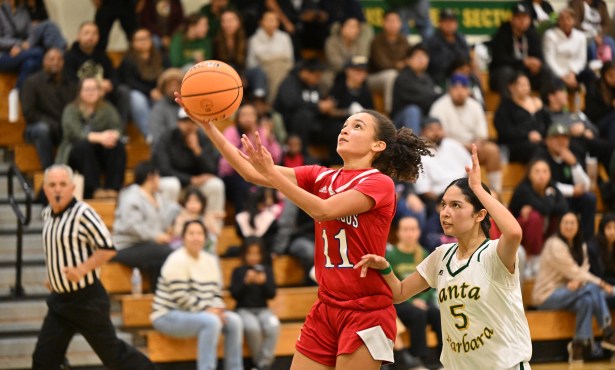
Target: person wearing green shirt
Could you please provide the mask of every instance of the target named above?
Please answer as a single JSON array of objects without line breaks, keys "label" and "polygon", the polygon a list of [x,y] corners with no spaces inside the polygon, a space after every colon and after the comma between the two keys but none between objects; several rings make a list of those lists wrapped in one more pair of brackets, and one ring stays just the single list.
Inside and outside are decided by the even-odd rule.
[{"label": "person wearing green shirt", "polygon": [[209,26],[207,17],[199,13],[194,13],[187,16],[183,26],[172,38],[169,50],[169,59],[173,67],[182,68],[186,70],[194,64],[198,63],[205,60],[212,59],[213,55],[213,45],[211,39],[208,35]]},{"label": "person wearing green shirt", "polygon": [[[429,289],[401,303],[394,305],[399,319],[410,332],[411,344],[410,353],[424,361],[429,355],[426,334],[427,324],[438,336],[438,355],[441,351],[442,334],[440,316],[440,311],[436,303],[434,289]],[[400,219],[397,232],[398,244],[388,247],[385,257],[390,264],[395,274],[401,281],[414,272],[421,261],[430,253],[419,244],[419,240],[421,233],[418,220],[414,217],[408,216]]]}]

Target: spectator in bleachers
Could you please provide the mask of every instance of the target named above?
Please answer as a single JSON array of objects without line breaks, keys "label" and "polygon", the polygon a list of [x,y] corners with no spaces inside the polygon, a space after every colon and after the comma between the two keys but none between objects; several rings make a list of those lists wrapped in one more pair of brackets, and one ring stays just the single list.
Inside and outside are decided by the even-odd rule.
[{"label": "spectator in bleachers", "polygon": [[19,90],[27,77],[40,69],[44,51],[54,47],[62,50],[66,49],[66,42],[57,26],[49,20],[32,20],[27,4],[19,0],[7,0],[0,3],[0,72],[17,73],[18,77],[15,86],[10,92],[8,98],[8,118],[10,122],[18,121],[19,111]]},{"label": "spectator in bleachers", "polygon": [[172,36],[184,21],[184,12],[181,0],[144,0],[143,6],[138,15],[139,26],[148,29],[152,35],[153,41],[157,49],[162,52],[167,52],[170,46]]},{"label": "spectator in bleachers", "polygon": [[59,145],[62,138],[62,124],[61,120],[64,107],[74,100],[77,92],[76,82],[67,80],[63,73],[64,58],[62,49],[52,48],[45,53],[43,60],[43,69],[27,78],[20,92],[22,110],[26,123],[24,134],[25,139],[35,145],[41,165],[45,169],[54,164],[54,154],[53,149]]},{"label": "spectator in bleachers", "polygon": [[280,113],[273,109],[272,105],[266,99],[253,97],[252,101],[262,122],[271,121],[266,124],[271,124],[273,133],[276,139],[280,144],[286,141],[288,133],[287,133],[283,118]]},{"label": "spectator in bleachers", "polygon": [[393,101],[393,88],[395,80],[400,70],[405,67],[405,58],[410,47],[408,40],[401,32],[402,25],[399,13],[390,10],[385,12],[383,19],[382,31],[374,37],[370,46],[368,83],[371,91],[382,94],[384,102],[384,111],[387,115],[391,113]]},{"label": "spectator in bleachers", "polygon": [[354,56],[346,63],[343,71],[336,80],[328,95],[328,99],[332,99],[334,105],[330,111],[325,114],[328,116],[327,122],[323,124],[321,132],[317,136],[319,140],[314,143],[328,146],[328,161],[329,165],[341,165],[342,162],[336,151],[338,140],[338,136],[347,117],[366,109],[373,109],[374,107],[372,94],[366,82],[368,74],[368,59],[364,56]]},{"label": "spectator in bleachers", "polygon": [[247,54],[247,40],[241,22],[240,16],[238,11],[230,9],[225,9],[220,16],[221,22],[221,27],[218,33],[214,37],[214,59],[225,62],[232,66],[239,74],[244,82],[244,96],[263,99],[267,97],[267,77],[264,71],[258,65],[251,68],[246,68]]},{"label": "spectator in bleachers", "polygon": [[543,103],[539,98],[532,96],[529,79],[523,73],[517,72],[511,76],[507,82],[509,92],[508,96],[503,97],[494,117],[494,122],[498,135],[498,143],[506,147],[510,162],[528,163],[542,145],[548,119],[547,114],[543,108]]},{"label": "spectator in bleachers", "polygon": [[324,66],[318,59],[307,59],[297,63],[297,66],[289,73],[281,84],[276,98],[274,104],[274,109],[282,115],[288,132],[299,135],[304,145],[305,150],[311,143],[311,137],[313,132],[319,131],[324,120],[324,113],[330,111],[333,107],[334,102],[330,99],[324,99],[321,95],[321,82]]},{"label": "spectator in bleachers", "polygon": [[173,35],[169,49],[169,58],[172,66],[186,70],[194,64],[213,58],[213,46],[209,31],[208,18],[200,13],[192,13],[185,18],[184,23]]},{"label": "spectator in bleachers", "polygon": [[197,337],[197,370],[217,369],[217,352],[220,336],[224,332],[224,368],[228,370],[243,370],[243,329],[241,318],[235,312],[225,309],[225,304],[222,298],[222,282],[219,261],[215,256],[203,251],[207,236],[205,227],[198,219],[186,223],[182,234],[184,246],[173,252],[164,263],[154,299],[150,318],[155,329],[167,335],[180,338]]},{"label": "spectator in bleachers", "polygon": [[485,94],[483,90],[482,83],[479,77],[474,71],[474,68],[470,59],[457,59],[451,63],[447,76],[452,76],[456,74],[460,74],[464,75],[468,77],[470,81],[470,96],[480,103],[484,108],[485,104]]},{"label": "spectator in bleachers", "polygon": [[415,188],[414,183],[400,181],[396,183],[397,208],[394,221],[398,221],[405,217],[410,217],[414,218],[419,222],[419,226],[422,227],[426,224],[426,206],[417,194]]},{"label": "spectator in bleachers", "polygon": [[216,37],[219,33],[221,29],[221,21],[222,15],[224,11],[229,9],[233,9],[232,5],[229,0],[211,0],[200,8],[199,12],[203,15],[208,19],[209,30],[208,33],[212,39]]},{"label": "spectator in bleachers", "polygon": [[434,29],[429,15],[430,9],[430,5],[429,0],[415,0],[411,1],[405,0],[386,0],[386,2],[389,6],[400,14],[402,21],[402,31],[406,36],[410,35],[410,21],[412,20],[421,37],[423,42],[430,38],[434,34]]},{"label": "spectator in bleachers", "polygon": [[421,159],[423,166],[423,172],[415,182],[415,189],[422,201],[426,204],[428,216],[434,213],[443,193],[452,180],[465,176],[465,166],[469,166],[471,162],[471,155],[460,142],[446,136],[442,124],[437,118],[431,117],[426,117],[422,123],[421,136],[434,144],[434,148],[431,149],[433,156],[423,156]]},{"label": "spectator in bleachers", "polygon": [[[590,268],[590,272],[597,276],[606,282],[611,285],[615,284],[615,213],[608,212],[603,214],[599,224],[597,233],[588,243],[588,249]],[[610,309],[615,308],[615,296],[609,295],[607,298],[607,303]]]},{"label": "spectator in bleachers", "polygon": [[540,158],[534,158],[528,165],[524,179],[516,186],[509,204],[508,208],[524,230],[521,244],[524,248],[527,256],[526,270],[522,272],[526,278],[535,276],[538,266],[538,257],[543,247],[544,241],[557,230],[557,225],[561,216],[568,211],[568,205],[563,195],[558,189],[551,177],[551,170],[547,161]]},{"label": "spectator in bleachers", "polygon": [[181,210],[175,218],[173,222],[173,236],[172,247],[176,246],[178,241],[181,241],[181,236],[183,229],[185,223],[192,220],[200,220],[205,225],[207,232],[207,241],[204,250],[216,255],[216,245],[217,239],[221,232],[219,221],[224,218],[224,214],[207,213],[205,210],[207,201],[200,189],[193,187],[188,187],[183,193],[180,200]]},{"label": "spectator in bleachers", "polygon": [[124,85],[120,85],[118,75],[105,51],[100,51],[96,49],[99,42],[99,34],[98,27],[93,21],[86,21],[81,24],[75,41],[65,55],[64,72],[69,79],[75,81],[89,77],[96,77],[102,79],[102,83],[105,96],[116,108],[120,116],[123,126],[127,123],[130,110],[130,89]]},{"label": "spectator in bleachers", "polygon": [[293,45],[290,36],[285,32],[279,29],[280,22],[275,12],[271,11],[267,11],[262,14],[260,21],[260,26],[256,31],[249,39],[248,44],[246,66],[249,69],[260,67],[265,73],[267,77],[268,95],[268,101],[273,102],[277,95],[279,86],[293,67],[294,63],[294,56]]},{"label": "spectator in bleachers", "polygon": [[267,258],[272,255],[273,247],[273,241],[278,229],[278,223],[282,210],[281,203],[278,197],[277,190],[258,186],[252,186],[248,191],[242,211],[236,213],[235,218],[238,234],[244,241],[250,238],[259,238],[266,254]]},{"label": "spectator in bleachers", "polygon": [[570,134],[570,148],[578,158],[585,158],[587,154],[598,159],[599,162],[603,164],[605,168],[609,168],[613,147],[607,140],[599,136],[598,128],[593,124],[583,112],[579,111],[575,112],[571,112],[567,109],[568,103],[568,93],[566,87],[563,82],[557,80],[546,92],[546,97],[544,100],[547,104],[545,109],[548,114],[549,122],[558,122],[568,126]]},{"label": "spectator in bleachers", "polygon": [[574,10],[575,20],[575,27],[583,31],[588,41],[588,49],[587,56],[589,61],[596,60],[600,60],[604,62],[615,59],[615,41],[608,33],[611,27],[611,20],[608,11],[606,2],[602,0],[569,0],[569,6]]},{"label": "spectator in bleachers", "polygon": [[225,189],[224,182],[217,176],[219,154],[210,141],[196,123],[189,118],[184,110],[179,109],[177,119],[177,126],[164,134],[159,141],[153,152],[153,159],[160,171],[162,177],[160,183],[160,190],[167,199],[174,202],[178,201],[181,189],[191,185],[199,188],[207,199],[206,212],[223,212],[225,208]]},{"label": "spectator in bleachers", "polygon": [[[442,339],[442,333],[440,317],[440,310],[437,305],[435,290],[430,288],[424,292],[414,296],[406,301],[394,305],[399,319],[410,332],[411,343],[410,352],[414,358],[412,365],[404,364],[405,369],[418,367],[425,363],[429,356],[426,333],[428,324],[438,339],[437,353],[441,353]],[[420,245],[419,240],[421,233],[418,220],[412,217],[405,217],[399,220],[397,235],[398,241],[395,245],[387,246],[385,258],[389,262],[394,274],[398,279],[403,280],[415,271],[419,263],[428,256],[429,252]],[[398,353],[394,352],[395,357],[403,357]]]},{"label": "spectator in bleachers", "polygon": [[394,122],[398,128],[404,126],[412,129],[416,134],[420,134],[420,127],[423,117],[427,115],[433,102],[438,99],[441,94],[441,89],[436,85],[427,71],[429,63],[429,56],[425,47],[421,44],[417,44],[408,50],[405,60],[405,66],[399,73],[394,83],[393,92],[393,102],[391,114]]},{"label": "spectator in bleachers", "polygon": [[[322,6],[323,2],[312,0],[269,0],[265,2],[267,9],[275,12],[279,18],[281,23],[282,29],[291,36],[293,44],[295,59],[299,60],[302,58],[301,51],[305,49],[313,50],[319,52],[323,52],[325,40],[329,33],[330,24],[330,16]],[[346,16],[362,16],[361,14],[357,15],[355,11],[355,14],[350,13],[346,13]]]},{"label": "spectator in bleachers", "polygon": [[[252,140],[254,140],[254,134],[257,130],[264,147],[270,152],[275,163],[280,163],[282,156],[282,151],[280,145],[276,140],[271,128],[270,124],[260,125],[258,115],[256,109],[253,104],[246,103],[239,108],[236,114],[236,124],[228,127],[224,130],[223,135],[235,146],[240,150],[244,150],[241,141],[242,136],[246,135]],[[248,191],[252,186],[241,177],[224,158],[220,158],[218,166],[218,174],[224,182],[229,199],[233,204],[237,212],[243,210],[248,196]]]},{"label": "spectator in bleachers", "polygon": [[560,11],[558,18],[557,27],[550,28],[545,32],[543,40],[543,50],[545,62],[553,72],[555,76],[563,81],[568,89],[572,91],[576,91],[580,89],[580,84],[587,86],[593,82],[596,78],[594,72],[587,68],[587,41],[585,35],[579,30],[574,28],[574,11],[570,8],[566,8]]},{"label": "spectator in bleachers", "polygon": [[344,69],[347,63],[355,56],[362,56],[366,58],[369,56],[369,48],[373,35],[373,31],[370,24],[362,23],[356,18],[348,17],[341,22],[333,25],[330,34],[325,41],[325,56],[328,66],[323,77],[323,84],[325,89],[330,89],[333,85],[336,78]]},{"label": "spectator in bleachers", "polygon": [[48,13],[45,5],[44,0],[26,0],[25,5],[28,10],[30,17],[31,21],[36,22],[44,21],[49,19]]},{"label": "spectator in bleachers", "polygon": [[512,9],[513,15],[509,22],[503,22],[491,40],[490,44],[492,59],[489,65],[489,87],[503,95],[507,94],[507,83],[512,75],[516,72],[522,72],[528,76],[533,90],[541,91],[551,83],[552,73],[544,62],[541,39],[536,30],[532,25],[528,7],[518,2]]},{"label": "spectator in bleachers", "polygon": [[169,68],[162,72],[158,78],[157,83],[157,89],[161,92],[162,96],[153,106],[149,117],[149,121],[148,125],[152,139],[151,147],[155,148],[160,139],[166,132],[171,130],[177,126],[177,119],[179,106],[174,99],[174,92],[180,90],[183,74],[181,70],[177,68]]},{"label": "spectator in bleachers", "polygon": [[271,370],[275,358],[275,350],[280,330],[280,322],[278,318],[268,307],[268,301],[276,296],[276,286],[273,271],[261,240],[257,238],[249,238],[244,241],[241,251],[242,265],[233,270],[230,288],[230,293],[237,303],[235,310],[241,318],[252,361],[253,369],[264,370]]},{"label": "spectator in bleachers", "polygon": [[596,124],[600,132],[600,136],[607,139],[611,145],[615,146],[615,62],[605,62],[600,71],[600,78],[593,84],[589,87],[585,99],[585,107],[584,112],[592,122]]},{"label": "spectator in bleachers", "polygon": [[458,31],[459,26],[456,12],[448,8],[443,8],[439,14],[439,24],[433,35],[425,42],[430,61],[428,71],[435,83],[441,86],[445,85],[448,72],[452,63],[456,60],[461,59],[470,60],[470,49],[464,35]]},{"label": "spectator in bleachers", "polygon": [[433,103],[428,115],[440,119],[446,136],[459,142],[470,152],[472,144],[476,144],[478,149],[478,158],[482,168],[485,168],[490,188],[499,194],[502,190],[502,178],[500,152],[498,145],[488,139],[488,130],[486,118],[483,108],[477,101],[470,97],[470,80],[467,76],[460,74],[455,74],[448,81],[448,92]]},{"label": "spectator in bleachers", "polygon": [[[117,110],[110,104],[104,101],[103,83],[95,78],[84,78],[80,83],[76,99],[65,107],[62,116],[62,125],[63,135],[56,159],[57,163],[67,163],[77,172],[84,176],[84,198],[115,198],[124,181],[124,173],[126,165],[126,153],[124,143],[120,140],[121,132],[121,122]],[[104,173],[104,183],[101,187],[101,177]]]},{"label": "spectator in bleachers", "polygon": [[149,276],[151,290],[155,289],[162,265],[172,250],[169,244],[171,240],[170,228],[175,216],[179,211],[178,205],[165,199],[159,192],[160,176],[158,170],[152,162],[148,161],[139,163],[135,169],[135,183],[122,190],[118,199],[113,227],[113,239],[118,252],[113,260],[133,268],[138,268]]},{"label": "spectator in bleachers", "polygon": [[119,70],[120,80],[130,88],[130,106],[131,116],[142,135],[146,138],[148,142],[151,142],[151,135],[149,127],[149,119],[151,108],[154,103],[162,98],[162,92],[157,89],[157,80],[160,75],[166,66],[163,57],[160,53],[154,46],[151,33],[146,28],[139,28],[134,33],[131,40],[130,46],[121,63]]},{"label": "spectator in bleachers", "polygon": [[286,167],[292,168],[300,166],[315,164],[317,163],[314,159],[307,154],[304,154],[303,145],[300,137],[296,134],[292,134],[287,137],[285,144],[282,159],[282,165]]},{"label": "spectator in bleachers", "polygon": [[581,224],[581,230],[585,240],[589,240],[594,233],[594,228],[597,200],[596,196],[591,190],[591,181],[584,169],[585,158],[578,158],[570,149],[570,134],[568,126],[555,121],[549,127],[545,141],[546,147],[542,154],[546,159],[550,166],[553,180],[557,187],[567,200],[570,210],[574,211],[580,214]]},{"label": "spectator in bleachers", "polygon": [[590,268],[586,244],[583,239],[578,220],[574,213],[569,212],[564,215],[559,223],[558,232],[547,240],[541,254],[539,271],[535,281],[532,297],[535,305],[542,310],[553,310],[564,309],[575,313],[576,319],[576,327],[573,339],[567,346],[570,363],[580,363],[592,357],[594,338],[592,318],[595,318],[603,334],[602,347],[609,350],[615,350],[615,331],[612,326],[611,315],[606,302],[606,295],[613,294],[613,286],[589,272]]},{"label": "spectator in bleachers", "polygon": [[125,35],[127,41],[131,40],[133,34],[137,28],[137,12],[136,8],[142,8],[144,0],[129,1],[121,0],[92,0],[96,9],[95,17],[95,23],[98,27],[100,34],[100,41],[96,46],[97,51],[102,52],[106,52],[109,37],[112,27],[116,20],[119,21]]}]

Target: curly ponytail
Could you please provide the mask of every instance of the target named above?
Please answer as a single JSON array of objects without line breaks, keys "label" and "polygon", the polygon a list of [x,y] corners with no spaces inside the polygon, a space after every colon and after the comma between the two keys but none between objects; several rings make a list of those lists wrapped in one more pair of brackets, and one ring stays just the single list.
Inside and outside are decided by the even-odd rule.
[{"label": "curly ponytail", "polygon": [[431,143],[415,135],[411,129],[407,128],[402,128],[397,130],[391,120],[382,114],[372,110],[367,110],[362,112],[371,115],[376,122],[376,131],[377,139],[386,142],[386,149],[375,157],[372,166],[387,175],[395,179],[405,181],[415,181],[423,167],[421,161],[421,156],[433,156],[429,149],[433,147]]}]

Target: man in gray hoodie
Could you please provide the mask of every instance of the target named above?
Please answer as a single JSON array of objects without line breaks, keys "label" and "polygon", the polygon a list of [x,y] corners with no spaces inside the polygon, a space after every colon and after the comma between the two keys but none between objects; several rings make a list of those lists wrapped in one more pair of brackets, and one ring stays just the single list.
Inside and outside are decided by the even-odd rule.
[{"label": "man in gray hoodie", "polygon": [[162,265],[172,250],[169,244],[171,236],[168,230],[179,210],[179,204],[167,201],[158,191],[160,176],[158,170],[150,161],[139,163],[135,169],[135,183],[129,186],[120,192],[113,227],[113,239],[118,252],[113,260],[132,267],[138,268],[149,276],[152,291],[154,291]]}]

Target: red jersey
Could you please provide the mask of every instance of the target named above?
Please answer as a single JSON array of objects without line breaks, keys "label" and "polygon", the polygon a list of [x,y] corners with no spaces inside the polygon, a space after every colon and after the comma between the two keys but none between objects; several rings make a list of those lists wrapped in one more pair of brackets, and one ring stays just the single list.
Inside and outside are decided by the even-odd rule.
[{"label": "red jersey", "polygon": [[354,190],[361,192],[375,201],[373,208],[366,212],[339,218],[335,220],[320,222],[315,221],[315,264],[316,278],[319,285],[319,297],[324,302],[344,308],[367,310],[380,309],[392,305],[392,293],[382,276],[377,270],[369,269],[366,278],[360,278],[360,271],[352,268],[366,254],[374,254],[384,256],[391,223],[395,212],[395,192],[393,180],[375,169],[363,170],[333,170],[319,166],[304,166],[294,168],[298,186],[323,199],[327,199],[345,191]]}]

